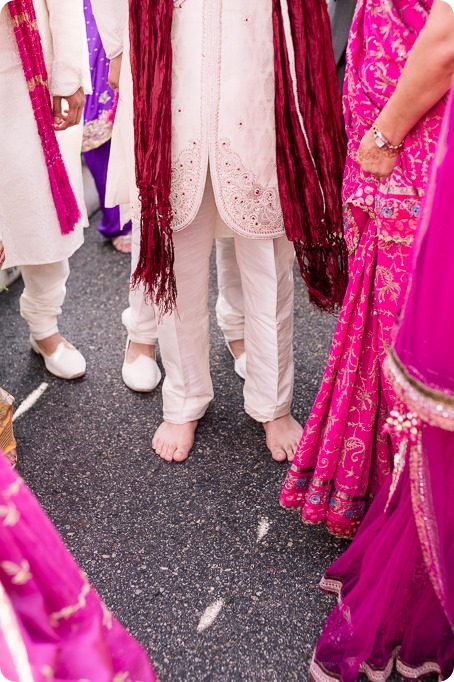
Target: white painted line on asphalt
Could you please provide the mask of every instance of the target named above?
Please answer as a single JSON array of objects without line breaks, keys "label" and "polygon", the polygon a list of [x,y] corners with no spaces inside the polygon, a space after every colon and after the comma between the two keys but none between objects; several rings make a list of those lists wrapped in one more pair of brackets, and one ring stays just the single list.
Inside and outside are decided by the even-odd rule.
[{"label": "white painted line on asphalt", "polygon": [[265,537],[269,530],[271,524],[270,523],[269,519],[266,517],[262,517],[258,525],[257,534],[257,543],[258,543]]},{"label": "white painted line on asphalt", "polygon": [[35,404],[47,389],[49,385],[47,383],[43,382],[40,386],[31,393],[20,405],[13,415],[13,422],[23,415],[35,405]]},{"label": "white painted line on asphalt", "polygon": [[197,628],[197,632],[200,633],[202,632],[212,625],[218,616],[222,609],[224,605],[224,599],[219,599],[208,607],[202,615]]}]

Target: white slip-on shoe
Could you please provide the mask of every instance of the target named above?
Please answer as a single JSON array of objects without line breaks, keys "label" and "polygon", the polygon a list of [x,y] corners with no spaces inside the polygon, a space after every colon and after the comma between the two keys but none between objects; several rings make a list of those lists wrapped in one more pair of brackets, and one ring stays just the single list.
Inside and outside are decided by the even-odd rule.
[{"label": "white slip-on shoe", "polygon": [[126,355],[131,341],[128,336],[126,346],[125,357],[122,368],[122,378],[127,387],[136,392],[152,392],[158,385],[161,379],[161,372],[155,359],[149,357],[141,354],[131,363],[126,362]]},{"label": "white slip-on shoe", "polygon": [[73,346],[65,341],[60,342],[56,350],[51,355],[46,355],[41,349],[34,338],[30,336],[31,347],[35,352],[43,357],[46,368],[50,373],[59,378],[70,380],[84,376],[86,372],[86,361],[82,354]]},{"label": "white slip-on shoe", "polygon": [[230,353],[234,360],[234,369],[237,374],[241,379],[245,380],[246,376],[246,352],[243,352],[237,359],[234,355],[230,346],[230,344],[226,339],[226,345]]}]

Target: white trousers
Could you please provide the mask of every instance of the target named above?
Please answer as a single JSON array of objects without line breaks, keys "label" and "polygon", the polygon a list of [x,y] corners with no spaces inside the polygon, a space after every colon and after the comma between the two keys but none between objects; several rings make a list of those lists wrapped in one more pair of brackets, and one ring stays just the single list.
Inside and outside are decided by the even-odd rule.
[{"label": "white trousers", "polygon": [[244,339],[244,299],[240,272],[236,258],[234,238],[216,239],[216,259],[218,290],[216,309],[217,322],[227,342]]},{"label": "white trousers", "polygon": [[[145,300],[143,285],[140,284],[137,288],[129,291],[129,307],[122,312],[122,320],[123,324],[126,328],[130,340],[136,343],[151,345],[155,345],[158,339],[157,320],[153,306],[150,302]],[[140,223],[136,220],[132,218],[132,242],[131,265],[131,275],[135,270],[139,259],[140,249]]]},{"label": "white trousers", "polygon": [[[294,253],[292,244],[284,237],[273,239],[248,239],[235,234],[234,241],[244,300],[244,337],[248,363],[247,375],[244,386],[245,410],[252,417],[261,423],[289,414],[293,393],[293,267]],[[173,235],[175,251],[175,269],[178,292],[177,311],[163,317],[158,327],[159,344],[166,375],[163,386],[164,420],[178,424],[202,418],[213,395],[209,364],[208,286],[210,257],[213,241],[217,210],[210,177],[208,176],[203,199],[198,215],[191,225]]]},{"label": "white trousers", "polygon": [[[217,322],[227,341],[239,340],[244,338],[244,304],[240,272],[236,260],[234,239],[230,238],[216,239],[216,257],[218,284],[219,289],[216,307]],[[157,321],[153,306],[145,300],[143,293],[143,287],[140,286],[129,292],[129,307],[122,312],[122,321],[127,330],[129,338],[134,342],[151,345],[156,344],[158,336]],[[138,263],[140,248],[140,222],[132,219],[132,240],[131,273],[133,273]]]},{"label": "white trousers", "polygon": [[66,282],[70,273],[69,263],[67,259],[44,265],[29,265],[21,266],[22,277],[25,285],[20,301],[20,314],[27,322],[32,336],[37,340],[42,340],[58,332],[58,317],[61,313],[66,294]]}]

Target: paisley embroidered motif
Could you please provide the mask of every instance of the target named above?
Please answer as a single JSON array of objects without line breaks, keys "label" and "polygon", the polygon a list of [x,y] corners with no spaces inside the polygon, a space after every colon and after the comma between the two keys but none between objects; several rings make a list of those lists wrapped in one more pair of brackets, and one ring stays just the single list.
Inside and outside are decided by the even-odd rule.
[{"label": "paisley embroidered motif", "polygon": [[201,143],[194,139],[187,148],[180,152],[177,158],[172,164],[171,191],[170,199],[173,213],[173,228],[177,230],[185,226],[191,221],[193,214],[201,179],[200,174],[202,166],[202,160]]},{"label": "paisley embroidered motif", "polygon": [[217,152],[217,165],[220,183],[223,188],[223,207],[231,219],[227,222],[230,226],[246,236],[252,236],[273,237],[285,234],[283,219],[280,203],[278,187],[264,187],[257,182],[254,174],[245,168],[239,155],[231,149],[230,140],[221,140]]}]

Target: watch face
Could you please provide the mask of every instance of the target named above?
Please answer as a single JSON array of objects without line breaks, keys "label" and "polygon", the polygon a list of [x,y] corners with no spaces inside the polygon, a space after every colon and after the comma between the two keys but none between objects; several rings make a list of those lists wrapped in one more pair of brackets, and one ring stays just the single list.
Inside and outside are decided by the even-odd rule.
[{"label": "watch face", "polygon": [[386,141],[379,135],[375,135],[374,137],[376,145],[381,149],[382,148],[386,146]]}]

